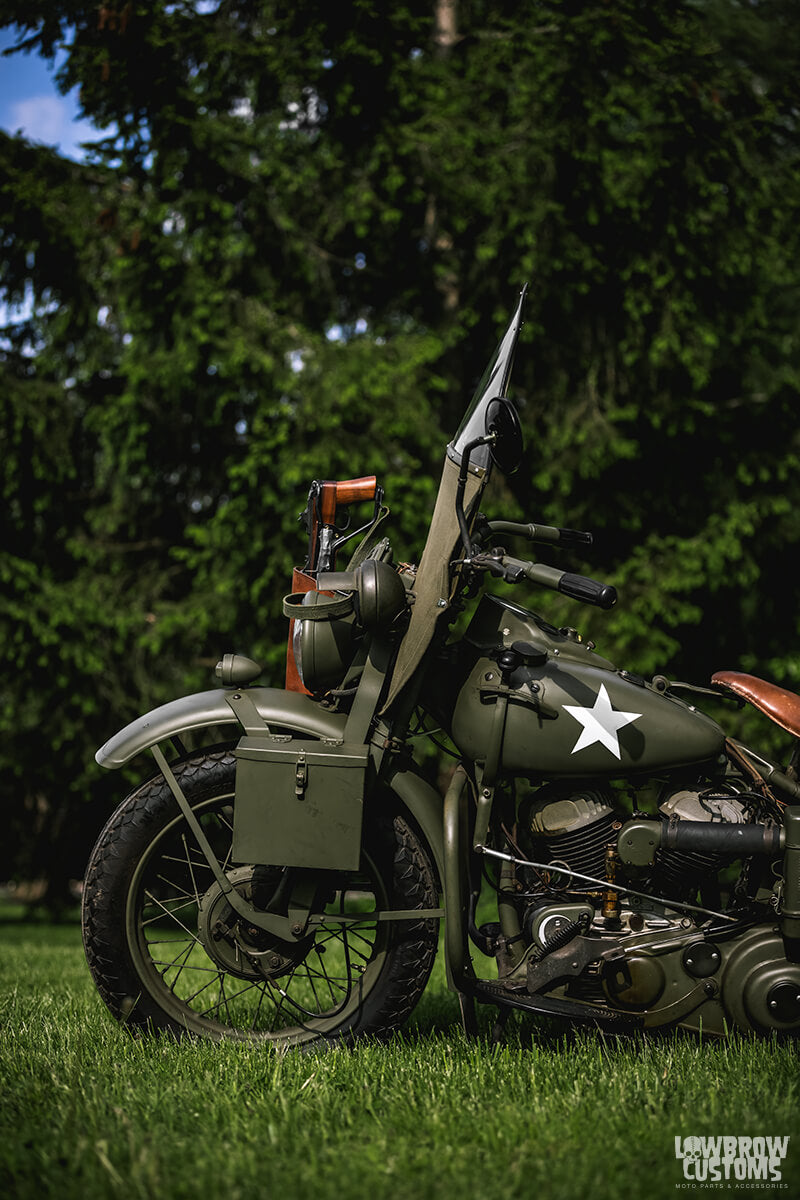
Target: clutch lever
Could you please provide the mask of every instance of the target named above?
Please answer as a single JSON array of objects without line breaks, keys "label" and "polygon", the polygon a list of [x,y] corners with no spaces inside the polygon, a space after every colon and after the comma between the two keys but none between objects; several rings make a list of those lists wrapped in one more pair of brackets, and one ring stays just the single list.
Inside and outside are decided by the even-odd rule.
[{"label": "clutch lever", "polygon": [[519,560],[498,552],[473,555],[469,565],[478,570],[483,570],[512,584],[520,582],[525,579],[558,592],[578,601],[608,610],[617,603],[617,593],[614,587],[588,577],[559,570],[544,564]]}]

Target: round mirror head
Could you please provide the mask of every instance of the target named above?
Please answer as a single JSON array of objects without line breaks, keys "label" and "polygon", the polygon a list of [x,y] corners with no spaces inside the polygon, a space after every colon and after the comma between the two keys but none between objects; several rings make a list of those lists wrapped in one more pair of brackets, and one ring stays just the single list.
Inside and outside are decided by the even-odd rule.
[{"label": "round mirror head", "polygon": [[489,444],[489,452],[494,463],[504,475],[509,476],[517,470],[521,462],[524,448],[521,428],[517,412],[514,406],[506,397],[496,397],[489,402],[486,413],[486,432],[495,434],[495,441]]}]

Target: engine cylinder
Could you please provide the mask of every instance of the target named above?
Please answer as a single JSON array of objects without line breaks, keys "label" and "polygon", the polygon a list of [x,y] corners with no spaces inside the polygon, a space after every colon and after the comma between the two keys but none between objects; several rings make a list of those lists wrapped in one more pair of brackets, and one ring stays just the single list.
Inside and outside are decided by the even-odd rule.
[{"label": "engine cylinder", "polygon": [[526,808],[523,820],[529,836],[533,838],[537,854],[541,855],[542,861],[563,862],[578,872],[600,878],[605,877],[605,850],[613,835],[614,811],[602,792],[590,790],[577,791],[568,794],[545,787],[534,795]]},{"label": "engine cylinder", "polygon": [[[713,851],[705,853],[693,850],[661,849],[656,856],[657,884],[662,894],[677,899],[689,899],[697,890],[701,882],[719,871],[729,856]],[[682,790],[672,794],[659,805],[659,812],[665,821],[675,818],[681,821],[704,822],[729,825],[747,823],[750,819],[745,806],[737,796],[726,794],[717,795],[687,790]]]}]

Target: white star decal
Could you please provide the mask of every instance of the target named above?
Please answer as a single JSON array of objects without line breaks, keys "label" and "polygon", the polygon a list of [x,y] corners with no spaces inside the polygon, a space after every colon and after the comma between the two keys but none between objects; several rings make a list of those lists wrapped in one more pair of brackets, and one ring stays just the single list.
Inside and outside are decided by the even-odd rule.
[{"label": "white star decal", "polygon": [[617,731],[639,718],[643,714],[613,710],[605,685],[601,685],[593,708],[565,705],[564,709],[582,725],[583,729],[571,753],[573,754],[598,742],[607,748],[618,760],[621,758]]}]

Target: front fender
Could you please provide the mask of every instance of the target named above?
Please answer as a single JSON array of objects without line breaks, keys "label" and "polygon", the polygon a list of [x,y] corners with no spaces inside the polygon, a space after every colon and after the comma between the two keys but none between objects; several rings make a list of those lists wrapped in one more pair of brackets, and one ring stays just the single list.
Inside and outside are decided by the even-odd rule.
[{"label": "front fender", "polygon": [[[223,689],[214,689],[173,700],[136,719],[111,737],[95,755],[98,764],[108,769],[117,769],[141,752],[166,739],[206,727],[227,724],[238,725],[237,717],[226,698],[231,692]],[[255,706],[259,714],[268,724],[316,737],[342,739],[346,715],[328,712],[305,694],[276,688],[256,687],[246,689],[246,694]]]}]

